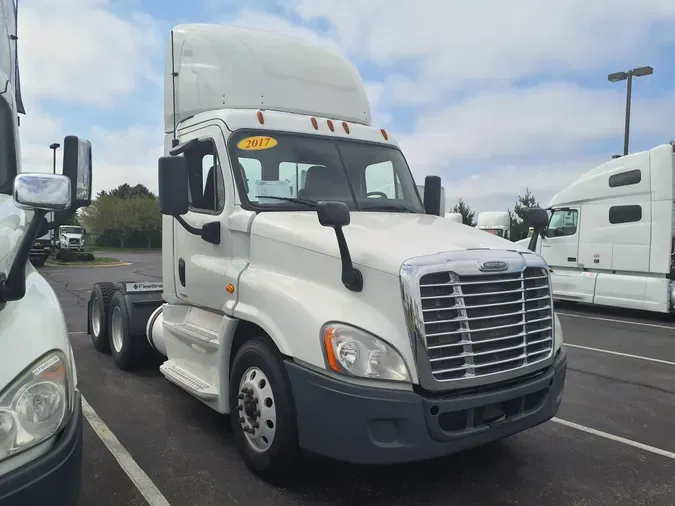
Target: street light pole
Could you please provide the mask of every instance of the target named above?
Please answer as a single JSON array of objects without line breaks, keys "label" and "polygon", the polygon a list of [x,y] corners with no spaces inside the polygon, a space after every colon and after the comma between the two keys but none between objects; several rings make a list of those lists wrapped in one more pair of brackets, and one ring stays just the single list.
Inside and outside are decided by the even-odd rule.
[{"label": "street light pole", "polygon": [[60,144],[58,143],[54,143],[50,145],[49,148],[53,150],[53,173],[56,174],[56,151],[60,146]]},{"label": "street light pole", "polygon": [[624,147],[624,155],[628,155],[629,138],[630,116],[632,89],[632,78],[645,76],[653,74],[653,69],[651,66],[635,68],[625,72],[624,71],[611,74],[607,77],[610,82],[619,82],[625,80],[627,81],[626,111],[625,116]]}]

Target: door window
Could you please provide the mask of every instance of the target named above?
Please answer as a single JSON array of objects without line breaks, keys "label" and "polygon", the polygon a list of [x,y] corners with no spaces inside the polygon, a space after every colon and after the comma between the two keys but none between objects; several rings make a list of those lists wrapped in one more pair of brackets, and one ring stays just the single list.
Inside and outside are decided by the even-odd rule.
[{"label": "door window", "polygon": [[199,142],[196,146],[185,153],[188,166],[188,200],[190,209],[197,212],[212,214],[218,214],[223,210],[225,197],[223,174],[215,143],[210,138]]},{"label": "door window", "polygon": [[574,209],[562,210],[556,210],[554,209],[551,215],[548,228],[546,234],[549,237],[571,236],[576,234],[578,219],[578,210]]}]

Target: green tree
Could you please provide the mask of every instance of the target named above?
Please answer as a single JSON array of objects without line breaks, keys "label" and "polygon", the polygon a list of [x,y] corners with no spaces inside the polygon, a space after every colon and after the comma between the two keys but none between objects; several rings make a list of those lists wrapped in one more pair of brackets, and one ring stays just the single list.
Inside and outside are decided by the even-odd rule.
[{"label": "green tree", "polygon": [[452,209],[450,212],[456,213],[460,213],[462,216],[462,222],[466,225],[473,226],[474,224],[475,211],[473,211],[469,205],[461,198],[460,198],[458,202]]},{"label": "green tree", "polygon": [[135,207],[135,214],[138,220],[138,231],[142,233],[146,236],[147,243],[147,247],[151,249],[152,243],[152,236],[161,231],[162,225],[162,217],[159,206],[159,200],[153,196],[138,196],[127,202]]},{"label": "green tree", "polygon": [[539,202],[531,191],[527,187],[524,195],[518,195],[516,203],[514,206],[513,210],[508,210],[512,218],[511,221],[511,240],[516,241],[527,237],[528,232],[528,228],[524,222],[524,209],[532,207],[540,207]]}]

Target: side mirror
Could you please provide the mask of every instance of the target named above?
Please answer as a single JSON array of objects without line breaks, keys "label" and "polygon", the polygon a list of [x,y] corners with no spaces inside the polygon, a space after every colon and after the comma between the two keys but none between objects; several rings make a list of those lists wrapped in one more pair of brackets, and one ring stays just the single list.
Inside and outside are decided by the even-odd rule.
[{"label": "side mirror", "polygon": [[63,175],[69,178],[71,185],[71,190],[72,202],[69,210],[74,211],[82,207],[86,207],[91,204],[92,188],[92,154],[90,141],[73,136],[66,136],[64,139],[63,150]]},{"label": "side mirror", "polygon": [[158,167],[160,210],[162,214],[169,215],[174,217],[183,215],[188,212],[188,173],[187,160],[182,156],[164,156],[159,158]]},{"label": "side mirror", "polygon": [[526,226],[534,228],[528,246],[529,251],[535,251],[538,238],[541,235],[543,239],[545,229],[548,225],[549,219],[547,212],[543,209],[538,207],[524,209],[524,221]]},{"label": "side mirror", "polygon": [[319,223],[323,226],[334,228],[340,253],[341,261],[341,280],[345,287],[353,291],[358,292],[363,289],[363,277],[361,272],[353,266],[349,250],[342,228],[350,224],[350,212],[348,207],[345,203],[336,201],[321,201],[317,203],[317,212]]},{"label": "side mirror", "polygon": [[549,218],[547,213],[544,209],[537,207],[524,209],[524,220],[527,227],[531,227],[535,230],[539,229],[544,228],[548,225]]},{"label": "side mirror", "polygon": [[[13,201],[17,208],[28,210],[59,211],[63,211],[68,210],[71,206],[71,199],[72,181],[67,177],[63,175],[46,174],[38,173],[24,173],[16,176],[14,180],[13,197]],[[41,225],[44,220],[40,219]]]},{"label": "side mirror", "polygon": [[426,176],[424,188],[424,204],[425,214],[441,216],[441,196],[442,192],[441,187],[441,178],[437,176]]},{"label": "side mirror", "polygon": [[334,227],[343,227],[350,224],[350,211],[348,207],[345,203],[336,201],[323,201],[318,203],[317,208],[317,212],[319,221],[322,226]]}]

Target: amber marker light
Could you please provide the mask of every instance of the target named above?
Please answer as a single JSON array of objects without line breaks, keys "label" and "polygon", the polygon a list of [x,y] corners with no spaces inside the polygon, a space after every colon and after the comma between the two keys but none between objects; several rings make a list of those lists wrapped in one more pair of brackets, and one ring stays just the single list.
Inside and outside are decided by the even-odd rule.
[{"label": "amber marker light", "polygon": [[235,288],[233,284],[228,284],[226,287],[226,291],[231,294],[233,294],[235,290]]},{"label": "amber marker light", "polygon": [[323,336],[328,362],[331,368],[332,369],[337,372],[341,372],[337,359],[335,356],[333,347],[332,342],[335,337],[335,329],[332,327],[328,327],[323,331]]}]

